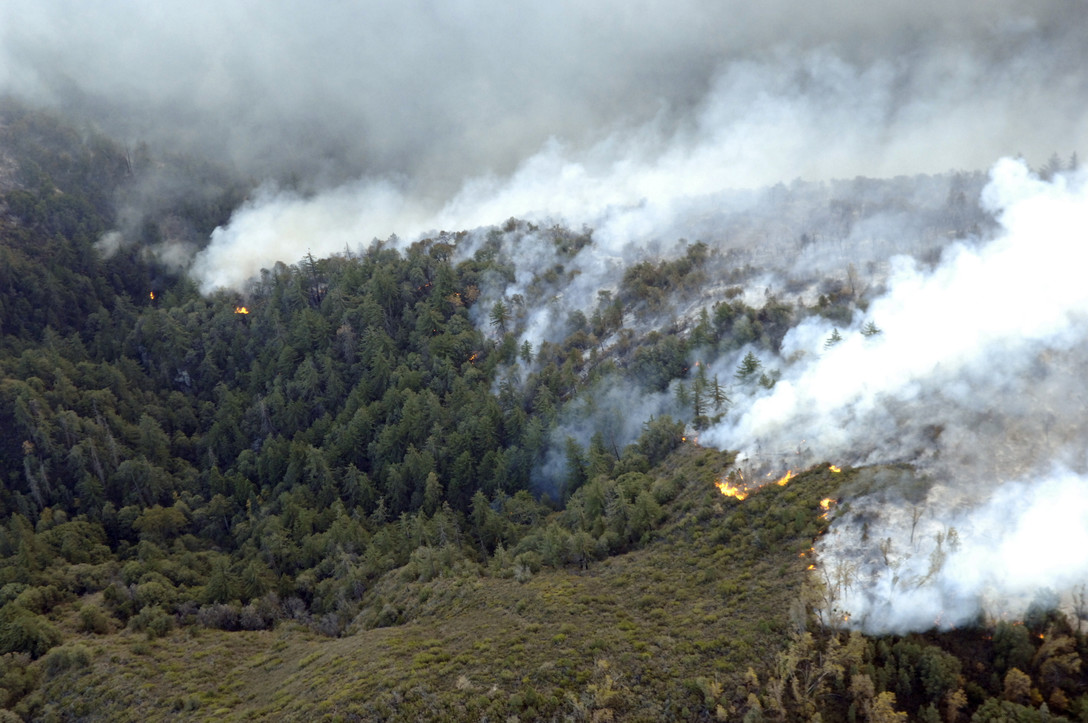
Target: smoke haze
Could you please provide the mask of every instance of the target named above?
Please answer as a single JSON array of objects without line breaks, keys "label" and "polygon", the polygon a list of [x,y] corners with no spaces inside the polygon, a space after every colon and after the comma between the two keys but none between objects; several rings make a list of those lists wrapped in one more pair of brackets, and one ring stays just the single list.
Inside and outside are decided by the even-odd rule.
[{"label": "smoke haze", "polygon": [[1022,153],[1035,162],[1083,145],[1086,83],[1080,33],[1087,10],[1081,3],[1003,1],[959,7],[937,2],[872,4],[841,1],[802,5],[790,2],[573,3],[336,3],[317,12],[304,3],[198,2],[158,7],[114,0],[88,5],[54,0],[5,2],[0,18],[0,89],[83,114],[122,138],[147,140],[228,160],[254,179],[292,180],[303,193],[262,192],[217,236],[194,268],[205,289],[240,285],[263,266],[362,245],[394,233],[405,240],[433,230],[473,228],[515,216],[593,225],[602,237],[622,246],[675,231],[692,200],[722,191],[788,181],[986,168],[999,156]]}]

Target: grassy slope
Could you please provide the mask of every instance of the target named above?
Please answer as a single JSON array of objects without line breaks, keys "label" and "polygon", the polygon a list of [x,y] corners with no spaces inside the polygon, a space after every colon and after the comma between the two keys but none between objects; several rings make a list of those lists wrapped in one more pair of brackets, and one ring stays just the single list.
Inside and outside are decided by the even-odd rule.
[{"label": "grassy slope", "polygon": [[668,507],[669,519],[644,548],[597,563],[587,570],[543,570],[524,583],[475,574],[405,584],[400,589],[410,622],[396,627],[365,630],[337,639],[323,638],[297,625],[284,624],[272,631],[230,633],[200,628],[183,628],[155,641],[127,631],[99,636],[70,633],[67,645],[82,644],[90,651],[90,664],[52,672],[28,702],[43,706],[36,712],[117,720],[183,719],[481,719],[504,720],[514,714],[525,720],[573,715],[575,719],[684,720],[715,715],[739,718],[747,695],[746,670],[765,671],[786,642],[789,605],[798,597],[808,559],[799,556],[822,524],[818,501],[834,492],[845,477],[818,466],[782,488],[771,485],[741,502],[721,496],[711,483],[724,469],[725,455],[689,447],[672,457],[665,473],[684,479],[684,489]]}]

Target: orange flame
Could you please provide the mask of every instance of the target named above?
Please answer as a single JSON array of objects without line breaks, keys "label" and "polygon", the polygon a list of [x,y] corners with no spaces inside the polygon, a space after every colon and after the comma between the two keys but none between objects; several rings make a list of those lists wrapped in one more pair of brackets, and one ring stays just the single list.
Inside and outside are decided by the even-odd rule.
[{"label": "orange flame", "polygon": [[151,291],[150,290],[149,295],[150,300],[154,300],[155,299],[155,295],[153,291]]},{"label": "orange flame", "polygon": [[793,476],[791,469],[783,477],[776,481],[777,486],[783,486],[787,485]]},{"label": "orange flame", "polygon": [[244,306],[236,306],[234,312],[234,313],[239,314],[250,314],[249,310]]},{"label": "orange flame", "polygon": [[739,501],[746,499],[748,492],[746,487],[735,486],[730,484],[727,480],[722,480],[714,483],[715,485],[723,495],[736,498]]},{"label": "orange flame", "polygon": [[828,519],[829,511],[831,507],[836,501],[835,499],[831,498],[825,498],[820,501],[820,508],[824,511],[820,516],[821,519],[826,520]]},{"label": "orange flame", "polygon": [[829,470],[834,473],[841,473],[841,468],[837,466],[832,464],[833,465],[829,465]]}]

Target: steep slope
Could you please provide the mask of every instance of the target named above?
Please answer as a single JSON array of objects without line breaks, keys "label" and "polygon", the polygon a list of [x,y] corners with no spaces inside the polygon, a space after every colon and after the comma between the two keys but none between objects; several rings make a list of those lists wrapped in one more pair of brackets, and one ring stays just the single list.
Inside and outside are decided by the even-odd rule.
[{"label": "steep slope", "polygon": [[832,494],[843,479],[823,467],[795,478],[788,487],[768,486],[742,503],[722,496],[712,483],[729,461],[715,453],[687,446],[660,471],[683,487],[669,507],[669,519],[646,547],[576,570],[545,569],[518,579],[490,575],[487,569],[463,570],[422,583],[394,570],[397,598],[405,623],[325,639],[289,622],[271,631],[225,633],[197,628],[178,630],[156,639],[132,632],[82,636],[52,654],[82,646],[88,659],[51,675],[47,658],[44,684],[22,710],[138,721],[172,714],[182,719],[416,719],[551,718],[601,719],[611,714],[627,720],[687,720],[717,715],[740,717],[760,685],[753,672],[765,679],[788,639],[808,562],[802,556],[823,524],[819,500]]}]

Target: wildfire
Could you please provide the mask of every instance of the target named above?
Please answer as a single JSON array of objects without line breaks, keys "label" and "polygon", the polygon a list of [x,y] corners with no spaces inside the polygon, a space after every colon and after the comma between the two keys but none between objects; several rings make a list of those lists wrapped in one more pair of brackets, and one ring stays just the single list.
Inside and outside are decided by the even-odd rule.
[{"label": "wildfire", "polygon": [[836,501],[834,498],[825,498],[820,501],[819,505],[823,512],[820,516],[820,518],[826,520],[828,517],[829,511],[831,507]]},{"label": "wildfire", "polygon": [[153,291],[150,291],[149,293],[149,297],[152,302],[155,298],[155,295]]},{"label": "wildfire", "polygon": [[249,310],[244,306],[236,306],[233,313],[240,314],[250,314]]},{"label": "wildfire", "polygon": [[787,485],[793,476],[792,471],[787,471],[787,473],[781,478],[776,481],[777,486],[783,486]]},{"label": "wildfire", "polygon": [[829,470],[833,473],[841,473],[841,468],[835,465],[831,464],[830,466],[829,464]]},{"label": "wildfire", "polygon": [[746,487],[737,486],[731,485],[727,480],[722,480],[715,483],[715,485],[723,495],[736,498],[738,501],[746,499],[748,495],[748,491]]}]

